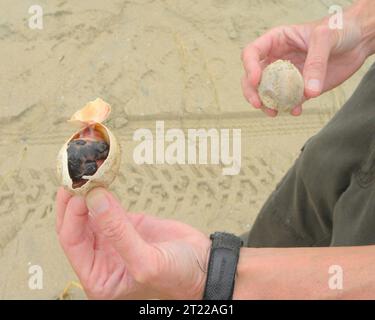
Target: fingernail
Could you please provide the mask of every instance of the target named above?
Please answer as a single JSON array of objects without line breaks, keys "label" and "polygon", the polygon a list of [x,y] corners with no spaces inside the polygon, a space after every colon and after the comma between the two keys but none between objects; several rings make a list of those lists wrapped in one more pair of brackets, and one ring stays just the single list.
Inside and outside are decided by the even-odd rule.
[{"label": "fingernail", "polygon": [[291,110],[290,114],[291,112],[291,115],[295,116],[299,116],[302,112],[302,107],[303,106],[299,105],[295,107]]},{"label": "fingernail", "polygon": [[105,212],[108,211],[109,207],[110,207],[109,202],[103,190],[99,189],[94,189],[93,191],[89,192],[87,196],[86,197],[86,203],[88,208],[91,215],[92,216],[96,216]]},{"label": "fingernail", "polygon": [[316,92],[320,92],[321,90],[321,84],[319,80],[317,79],[310,79],[307,84],[307,88],[311,91]]}]

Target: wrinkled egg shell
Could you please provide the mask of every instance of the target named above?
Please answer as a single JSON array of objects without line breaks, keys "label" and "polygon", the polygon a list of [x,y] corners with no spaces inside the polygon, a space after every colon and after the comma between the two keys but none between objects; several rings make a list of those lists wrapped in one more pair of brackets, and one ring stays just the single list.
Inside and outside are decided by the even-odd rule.
[{"label": "wrinkled egg shell", "polygon": [[79,135],[85,128],[83,128],[71,136],[69,140],[63,145],[58,154],[57,165],[57,174],[62,186],[70,192],[79,195],[84,195],[92,189],[99,186],[107,188],[113,181],[118,173],[121,160],[121,151],[120,146],[112,132],[105,126],[99,123],[95,123],[95,129],[101,132],[105,138],[105,140],[109,145],[109,152],[107,157],[100,167],[97,170],[93,176],[84,176],[83,178],[88,180],[86,183],[79,187],[73,189],[73,182],[69,174],[68,167],[68,143]]},{"label": "wrinkled egg shell", "polygon": [[302,76],[298,69],[291,63],[285,60],[277,60],[265,68],[263,72],[260,84],[258,88],[258,92],[263,105],[271,109],[273,109],[288,112],[302,101],[304,92],[304,81]]}]

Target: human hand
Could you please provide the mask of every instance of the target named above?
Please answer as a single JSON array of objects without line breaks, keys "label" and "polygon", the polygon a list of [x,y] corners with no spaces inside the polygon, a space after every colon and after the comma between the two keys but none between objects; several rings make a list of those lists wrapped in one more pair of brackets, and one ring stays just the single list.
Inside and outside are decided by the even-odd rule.
[{"label": "human hand", "polygon": [[317,22],[300,25],[283,26],[272,29],[248,45],[242,52],[242,58],[245,74],[242,79],[242,87],[243,93],[248,102],[256,108],[260,108],[268,115],[274,117],[278,111],[263,107],[257,91],[263,69],[269,64],[279,59],[291,61],[300,71],[304,78],[305,88],[303,101],[292,109],[291,114],[296,116],[302,113],[302,103],[308,99],[318,96],[324,92],[330,90],[339,85],[357,71],[371,53],[363,29],[365,24],[362,20],[365,3],[361,2],[349,8],[344,14],[344,26],[342,30],[329,28],[328,18]]},{"label": "human hand", "polygon": [[161,219],[143,214],[132,214],[125,211],[115,197],[103,188],[97,188],[89,192],[86,198],[71,195],[62,188],[58,191],[56,200],[57,210],[57,218],[56,229],[60,243],[79,279],[88,297],[94,299],[202,299],[206,276],[205,272],[211,243],[208,237],[191,227],[177,221]]}]

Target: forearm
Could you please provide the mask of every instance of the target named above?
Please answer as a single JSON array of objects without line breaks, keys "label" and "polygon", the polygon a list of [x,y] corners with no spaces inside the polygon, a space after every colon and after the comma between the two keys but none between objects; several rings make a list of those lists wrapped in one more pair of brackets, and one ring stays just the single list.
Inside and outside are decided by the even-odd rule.
[{"label": "forearm", "polygon": [[[375,298],[375,246],[362,246],[360,247],[300,248],[242,248],[238,266],[234,295],[234,299],[362,299]],[[341,267],[343,272],[343,289],[339,290],[330,288],[330,278],[336,275],[328,273],[332,265],[337,265]]]},{"label": "forearm", "polygon": [[[343,29],[335,29],[339,39],[335,49],[350,47],[357,42],[357,38],[359,37],[360,46],[367,57],[375,53],[375,0],[357,0],[354,4],[346,8],[343,14],[342,20],[343,22]],[[323,25],[329,25],[331,16],[328,16],[322,19],[305,24],[308,26],[315,28]]]},{"label": "forearm", "polygon": [[364,45],[368,50],[368,55],[371,55],[375,53],[375,0],[360,0],[354,5],[357,7],[359,20],[361,25],[362,37]]}]

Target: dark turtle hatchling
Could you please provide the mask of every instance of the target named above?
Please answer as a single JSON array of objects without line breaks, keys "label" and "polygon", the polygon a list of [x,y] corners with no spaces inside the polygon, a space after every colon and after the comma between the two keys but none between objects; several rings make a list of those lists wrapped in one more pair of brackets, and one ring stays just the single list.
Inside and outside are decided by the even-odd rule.
[{"label": "dark turtle hatchling", "polygon": [[109,145],[104,141],[97,141],[85,139],[80,139],[69,141],[67,150],[68,156],[68,166],[69,174],[75,184],[79,184],[84,183],[85,180],[81,177],[94,175],[97,170],[102,163],[107,157],[109,152]]}]

